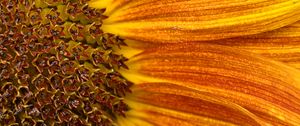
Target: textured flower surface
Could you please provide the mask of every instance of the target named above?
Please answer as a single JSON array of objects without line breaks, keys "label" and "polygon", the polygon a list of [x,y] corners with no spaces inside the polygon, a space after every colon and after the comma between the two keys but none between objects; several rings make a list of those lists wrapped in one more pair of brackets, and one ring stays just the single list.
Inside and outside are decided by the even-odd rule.
[{"label": "textured flower surface", "polygon": [[1,0],[0,5],[0,125],[57,125],[80,126],[84,125],[107,126],[157,126],[230,125],[262,126],[269,125],[300,125],[300,21],[300,0],[125,0]]}]

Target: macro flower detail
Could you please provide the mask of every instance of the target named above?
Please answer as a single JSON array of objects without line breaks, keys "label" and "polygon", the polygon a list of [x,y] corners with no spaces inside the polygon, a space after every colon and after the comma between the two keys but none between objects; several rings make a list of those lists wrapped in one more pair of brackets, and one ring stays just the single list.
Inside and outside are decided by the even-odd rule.
[{"label": "macro flower detail", "polygon": [[246,51],[240,51],[230,47],[201,43],[188,43],[184,44],[168,45],[145,51],[130,60],[128,64],[130,71],[121,72],[124,76],[136,84],[132,89],[133,93],[127,98],[129,105],[134,107],[129,112],[129,118],[145,120],[144,124],[165,125],[163,124],[171,125],[175,122],[179,125],[277,125],[298,125],[300,121],[299,109],[300,105],[299,98],[299,71],[293,68],[278,62],[272,61],[266,61],[263,57],[252,54]]},{"label": "macro flower detail", "polygon": [[88,125],[97,126],[158,126],[225,125],[265,126],[274,125],[300,125],[300,107],[299,34],[300,0],[177,0],[42,0],[1,0],[0,5],[0,125],[84,126]]}]

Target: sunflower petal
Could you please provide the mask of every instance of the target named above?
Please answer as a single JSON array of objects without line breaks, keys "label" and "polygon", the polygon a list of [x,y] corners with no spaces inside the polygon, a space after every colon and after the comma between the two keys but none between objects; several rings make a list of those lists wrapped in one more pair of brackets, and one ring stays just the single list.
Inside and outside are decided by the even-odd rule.
[{"label": "sunflower petal", "polygon": [[[156,42],[168,42],[197,41],[212,40],[255,34],[276,29],[295,22],[299,20],[300,10],[300,0],[253,0],[249,1],[239,0],[224,0],[222,1],[210,0],[134,0],[115,0],[108,4],[106,14],[110,17],[105,20],[102,29],[106,32],[114,33],[128,39]],[[97,7],[96,3],[93,7]]]},{"label": "sunflower petal", "polygon": [[90,7],[92,7],[102,9],[107,8],[109,4],[110,5],[113,1],[114,0],[93,0],[88,3]]},{"label": "sunflower petal", "polygon": [[264,56],[270,58],[274,60],[280,61],[285,63],[296,68],[300,69],[300,22],[296,22],[296,23],[287,26],[273,31],[268,32],[255,35],[233,38],[223,40],[219,40],[209,43],[213,43],[235,47],[242,49],[246,49],[247,50]]},{"label": "sunflower petal", "polygon": [[132,109],[129,113],[127,118],[135,118],[146,121],[151,124],[158,125],[172,125],[176,124],[181,126],[200,125],[240,125],[244,124],[249,125],[262,125],[266,124],[253,114],[245,109],[238,105],[220,98],[218,99],[210,94],[191,89],[173,84],[167,83],[143,83],[145,84],[140,84],[133,88],[134,95],[129,97],[128,96],[127,101]]},{"label": "sunflower petal", "polygon": [[[205,95],[231,103],[231,105],[224,105],[219,102],[214,104],[225,107],[233,109],[235,104],[242,107],[244,109],[235,109],[239,116],[251,117],[250,122],[254,124],[255,122],[261,124],[260,120],[265,123],[277,125],[300,125],[300,73],[296,69],[284,65],[278,62],[272,61],[247,52],[228,47],[201,43],[190,43],[188,44],[180,44],[163,46],[155,49],[148,50],[131,59],[129,63],[130,71],[122,72],[125,77],[137,84],[150,83],[169,83],[194,90],[189,92],[197,92],[204,94],[198,97],[181,93],[188,89],[179,88],[175,88],[179,91],[172,91],[174,95],[164,94],[169,91],[160,92],[158,87],[158,96],[153,95],[151,96],[143,95],[142,98],[138,97],[139,101],[146,99],[145,104],[151,104],[149,100],[153,101],[152,105],[192,113],[188,108],[192,110],[203,104],[197,104],[192,100],[202,100]],[[225,112],[221,116],[228,121],[235,124],[244,123],[249,119],[244,118],[237,122],[230,120],[231,117],[225,118]],[[186,109],[175,107],[171,106],[182,105],[185,103],[189,104]],[[216,106],[207,105],[207,111],[213,111]],[[159,98],[155,102],[154,98]],[[167,96],[169,99],[165,100]],[[252,112],[253,116],[250,116]]]}]

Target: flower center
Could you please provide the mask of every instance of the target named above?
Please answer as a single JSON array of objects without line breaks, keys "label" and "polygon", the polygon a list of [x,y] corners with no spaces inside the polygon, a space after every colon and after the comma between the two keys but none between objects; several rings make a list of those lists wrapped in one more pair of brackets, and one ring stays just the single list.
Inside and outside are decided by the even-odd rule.
[{"label": "flower center", "polygon": [[122,98],[126,93],[130,92],[131,83],[122,77],[116,70],[122,67],[127,68],[124,63],[127,59],[121,55],[116,54],[113,49],[125,44],[123,40],[112,34],[103,33],[100,28],[103,20],[107,17],[101,14],[105,11],[89,8],[87,4],[87,0],[1,0],[0,5],[0,125],[16,124],[33,125],[63,125],[67,124],[86,125],[113,125],[116,116],[121,116],[128,110],[128,106],[123,102]]}]

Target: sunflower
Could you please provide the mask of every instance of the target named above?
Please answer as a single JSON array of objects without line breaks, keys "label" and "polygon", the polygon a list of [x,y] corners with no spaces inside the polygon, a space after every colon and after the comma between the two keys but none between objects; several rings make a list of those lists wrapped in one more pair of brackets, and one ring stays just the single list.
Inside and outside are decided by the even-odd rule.
[{"label": "sunflower", "polygon": [[254,0],[250,1],[240,0],[94,0],[27,0],[2,0],[0,6],[0,125],[99,125],[142,126],[159,125],[163,126],[222,125],[300,125],[300,113],[299,28],[300,0]]}]

